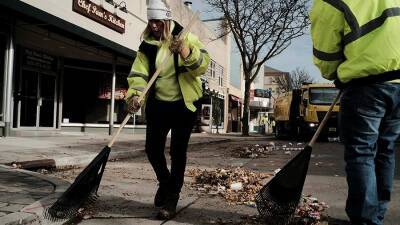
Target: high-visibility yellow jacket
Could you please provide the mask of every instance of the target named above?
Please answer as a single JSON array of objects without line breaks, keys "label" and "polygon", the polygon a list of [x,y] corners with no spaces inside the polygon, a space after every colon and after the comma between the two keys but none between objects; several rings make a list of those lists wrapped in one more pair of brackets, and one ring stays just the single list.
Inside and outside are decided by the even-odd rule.
[{"label": "high-visibility yellow jacket", "polygon": [[[313,43],[314,64],[320,69],[323,77],[330,80],[338,79],[343,83],[362,78],[378,78],[386,76],[388,81],[399,76],[392,76],[394,72],[400,75],[400,0],[314,0],[313,7],[311,13],[311,31]],[[393,82],[399,82],[398,79]]]},{"label": "high-visibility yellow jacket", "polygon": [[[193,103],[202,97],[202,85],[200,76],[206,72],[210,59],[208,52],[204,48],[203,44],[199,40],[197,36],[189,32],[184,38],[191,51],[190,55],[184,60],[177,54],[169,60],[152,87],[156,98],[165,101],[174,101],[183,98],[185,104],[188,109],[194,112],[196,108]],[[125,99],[128,100],[134,95],[140,95],[147,85],[147,83],[158,67],[162,62],[166,56],[170,54],[169,45],[168,41],[159,41],[147,35],[145,35],[131,69],[131,71],[127,79],[129,86]],[[177,35],[183,28],[176,22],[172,20],[172,34]]]}]

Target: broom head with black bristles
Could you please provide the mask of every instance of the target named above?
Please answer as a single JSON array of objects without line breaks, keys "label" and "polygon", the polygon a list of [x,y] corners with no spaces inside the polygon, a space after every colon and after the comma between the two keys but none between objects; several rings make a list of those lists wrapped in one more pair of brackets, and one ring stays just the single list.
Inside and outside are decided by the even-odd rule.
[{"label": "broom head with black bristles", "polygon": [[293,221],[295,212],[300,200],[307,172],[312,150],[311,146],[308,145],[287,164],[264,186],[256,197],[257,208],[261,217],[265,220],[267,224],[282,225],[290,224]]},{"label": "broom head with black bristles", "polygon": [[62,194],[52,206],[45,210],[44,217],[52,221],[55,221],[69,219],[74,217],[78,214],[78,210],[83,207],[83,206],[96,200],[98,187],[99,187],[102,176],[109,156],[111,148],[107,146],[102,149],[102,150],[91,162],[78,176],[68,189]]}]

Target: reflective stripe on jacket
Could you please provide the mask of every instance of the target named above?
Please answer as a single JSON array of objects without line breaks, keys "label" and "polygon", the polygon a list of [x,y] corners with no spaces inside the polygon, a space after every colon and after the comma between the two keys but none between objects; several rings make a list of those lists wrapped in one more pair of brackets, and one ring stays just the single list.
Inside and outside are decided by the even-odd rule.
[{"label": "reflective stripe on jacket", "polygon": [[[168,74],[173,73],[178,73],[178,77],[179,87],[183,97],[186,107],[193,112],[197,110],[193,103],[194,101],[199,100],[202,96],[202,84],[200,78],[200,76],[206,72],[210,59],[209,55],[200,41],[197,36],[189,32],[184,38],[186,43],[189,45],[191,52],[187,59],[183,60],[179,55],[177,65],[169,65],[165,66],[163,71],[161,71],[160,76],[162,76],[162,73]],[[160,48],[160,45],[167,45],[168,43],[164,41],[162,42],[145,37],[134,61],[128,80],[129,88],[127,93],[126,100],[130,99],[134,95],[140,95],[146,86],[150,76],[154,73],[159,62],[164,61],[158,59],[157,56],[161,55],[166,55],[165,52],[159,52],[164,49],[169,52],[169,48]],[[179,24],[174,21],[171,29],[182,28]],[[154,57],[149,57],[149,52],[156,52]],[[174,64],[174,60],[170,60],[168,64]],[[158,84],[157,89],[163,88],[164,87]],[[157,57],[157,63],[154,61]],[[153,58],[150,61],[149,58]]]},{"label": "reflective stripe on jacket", "polygon": [[320,70],[324,78],[331,80],[338,79],[343,83],[348,83],[349,81],[361,78],[371,78],[375,75],[384,76],[385,73],[391,71],[400,71],[400,0],[314,0],[311,16],[311,33],[313,41],[313,47],[314,63]]}]

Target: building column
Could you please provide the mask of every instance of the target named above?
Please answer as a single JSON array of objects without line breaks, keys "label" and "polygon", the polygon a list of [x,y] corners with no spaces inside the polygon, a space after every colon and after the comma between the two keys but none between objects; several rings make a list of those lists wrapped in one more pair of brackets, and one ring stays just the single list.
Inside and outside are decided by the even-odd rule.
[{"label": "building column", "polygon": [[213,95],[214,95],[211,91],[210,93],[210,117],[209,121],[211,122],[209,122],[210,128],[210,134],[214,133],[212,132],[213,126]]},{"label": "building column", "polygon": [[11,28],[9,37],[8,38],[8,45],[6,51],[6,62],[5,66],[6,70],[4,82],[5,93],[4,116],[4,120],[5,124],[3,133],[5,137],[10,135],[12,116],[12,90],[13,78],[14,70],[15,54],[15,50],[14,33],[12,28]]},{"label": "building column", "polygon": [[117,58],[118,57],[114,56],[113,63],[112,84],[111,87],[111,97],[110,101],[111,107],[110,106],[109,124],[109,135],[112,135],[113,131],[114,122],[115,100],[115,95],[116,77],[116,68]]},{"label": "building column", "polygon": [[0,63],[3,63],[4,65],[3,71],[0,71],[0,73],[2,73],[3,78],[3,83],[1,91],[3,92],[2,95],[1,104],[2,108],[0,114],[2,114],[2,117],[0,122],[2,127],[1,128],[0,136],[4,136],[5,131],[4,124],[5,116],[6,108],[5,110],[7,99],[7,80],[8,66],[7,68],[8,60],[8,54],[7,50],[8,46],[8,42],[7,40],[5,47],[4,52],[0,52],[0,54],[4,54],[4,61]]},{"label": "building column", "polygon": [[225,94],[224,105],[224,128],[223,128],[225,133],[228,133],[229,116],[228,116],[230,112],[229,105],[230,98],[229,95],[229,88],[226,88]]},{"label": "building column", "polygon": [[58,89],[58,120],[56,126],[56,128],[61,130],[62,129],[63,117],[63,107],[64,89],[64,58],[60,57],[58,61],[58,71],[59,75],[58,76],[58,83],[57,81]]}]

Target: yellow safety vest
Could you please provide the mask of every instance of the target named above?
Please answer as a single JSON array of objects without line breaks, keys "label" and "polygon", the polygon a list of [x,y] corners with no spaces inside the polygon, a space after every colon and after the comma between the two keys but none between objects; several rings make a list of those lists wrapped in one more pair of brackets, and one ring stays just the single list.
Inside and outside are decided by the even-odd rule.
[{"label": "yellow safety vest", "polygon": [[[180,56],[168,62],[173,65],[166,65],[160,75],[161,78],[162,73],[168,74],[177,72],[179,87],[186,106],[190,110],[194,112],[196,108],[193,103],[202,97],[202,84],[200,78],[200,76],[206,72],[210,59],[208,52],[204,49],[204,45],[200,41],[197,36],[189,32],[184,38],[186,43],[190,46],[191,52],[187,59],[183,60]],[[159,59],[158,55],[167,55],[164,51],[169,51],[169,48],[161,48],[161,45],[167,45],[170,43],[157,41],[146,36],[140,46],[135,59],[130,73],[127,79],[128,80],[129,88],[125,99],[128,100],[134,95],[140,95],[145,88],[150,77],[155,71],[157,67],[157,62],[164,61]],[[182,28],[177,22],[173,21],[173,29],[172,34],[176,33],[177,35]],[[170,88],[163,85],[157,85],[158,80],[155,81],[158,88]],[[177,61],[176,65],[173,64]]]},{"label": "yellow safety vest", "polygon": [[311,14],[311,32],[313,43],[314,64],[320,69],[323,77],[330,80],[338,79],[343,83],[347,83],[351,81],[363,80],[365,78],[372,80],[381,80],[385,81],[390,80],[399,79],[400,69],[400,0],[315,0],[313,6]]}]

